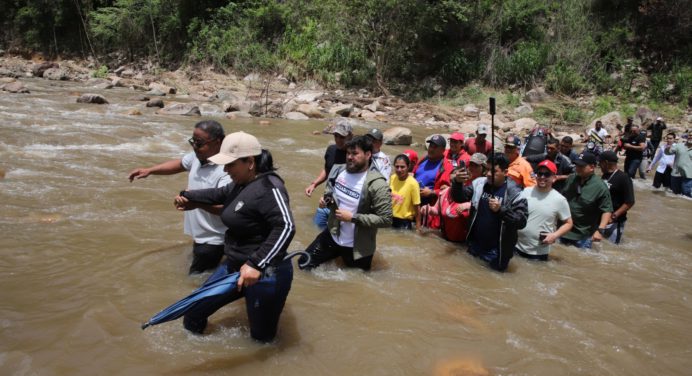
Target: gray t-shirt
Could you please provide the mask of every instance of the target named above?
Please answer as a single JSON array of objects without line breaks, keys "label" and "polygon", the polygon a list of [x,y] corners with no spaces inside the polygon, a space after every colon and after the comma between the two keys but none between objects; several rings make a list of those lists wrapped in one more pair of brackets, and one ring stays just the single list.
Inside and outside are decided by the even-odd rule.
[{"label": "gray t-shirt", "polygon": [[516,247],[523,252],[532,255],[544,255],[549,253],[550,249],[550,245],[542,244],[539,240],[539,236],[540,232],[546,232],[551,233],[555,231],[557,226],[557,220],[564,221],[571,217],[569,205],[565,197],[552,188],[548,193],[541,192],[534,187],[530,187],[523,190],[521,197],[526,198],[528,206],[528,217],[526,227],[518,231],[518,241]]},{"label": "gray t-shirt", "polygon": [[[224,244],[224,235],[227,228],[222,222],[219,216],[210,213],[201,209],[195,209],[184,212],[184,232],[192,237],[196,243],[217,245]],[[183,156],[182,165],[189,173],[187,190],[205,189],[222,187],[230,183],[232,179],[225,173],[223,165],[217,165],[210,163],[202,165],[193,151]]]},{"label": "gray t-shirt", "polygon": [[388,184],[392,173],[392,167],[389,158],[384,152],[380,151],[377,153],[372,153],[372,162],[377,170],[383,175]]}]

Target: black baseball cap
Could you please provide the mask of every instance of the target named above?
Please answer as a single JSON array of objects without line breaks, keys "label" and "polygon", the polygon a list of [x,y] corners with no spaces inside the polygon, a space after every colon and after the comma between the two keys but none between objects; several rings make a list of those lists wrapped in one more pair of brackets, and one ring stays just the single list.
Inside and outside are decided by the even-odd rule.
[{"label": "black baseball cap", "polygon": [[578,158],[574,161],[575,164],[579,166],[585,166],[590,164],[593,165],[597,164],[597,156],[590,152],[584,152],[580,154],[579,154]]},{"label": "black baseball cap", "polygon": [[437,146],[443,147],[446,148],[446,142],[445,138],[438,134],[434,134],[428,141],[427,139],[427,143],[431,143],[436,145]]},{"label": "black baseball cap", "polygon": [[612,151],[609,150],[602,153],[599,155],[600,160],[611,162],[616,162],[618,161],[618,157],[616,153]]}]

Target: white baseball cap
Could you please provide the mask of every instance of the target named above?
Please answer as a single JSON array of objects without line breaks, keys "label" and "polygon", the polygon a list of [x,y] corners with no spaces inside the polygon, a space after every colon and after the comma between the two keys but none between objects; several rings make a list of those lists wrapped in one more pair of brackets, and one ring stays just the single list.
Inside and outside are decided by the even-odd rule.
[{"label": "white baseball cap", "polygon": [[247,157],[260,155],[262,152],[262,148],[256,137],[241,131],[229,134],[223,140],[219,153],[209,158],[210,161],[218,165],[225,165],[233,162],[238,159]]}]

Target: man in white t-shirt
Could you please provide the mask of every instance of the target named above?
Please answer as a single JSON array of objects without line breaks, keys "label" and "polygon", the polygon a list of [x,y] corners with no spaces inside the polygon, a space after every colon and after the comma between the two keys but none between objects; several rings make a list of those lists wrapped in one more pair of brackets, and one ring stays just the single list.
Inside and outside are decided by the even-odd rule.
[{"label": "man in white t-shirt", "polygon": [[[570,231],[573,226],[568,202],[562,195],[552,188],[557,172],[557,166],[550,160],[545,160],[537,165],[537,186],[526,188],[520,195],[527,199],[528,209],[527,226],[518,231],[518,240],[516,246],[516,253],[526,258],[547,261],[551,245],[563,235]],[[564,222],[558,229],[557,225],[558,221]]]},{"label": "man in white t-shirt", "polygon": [[366,135],[366,136],[371,138],[373,146],[372,157],[372,164],[385,178],[388,183],[392,174],[392,166],[389,157],[385,153],[381,151],[381,147],[383,143],[383,133],[379,129],[375,128],[370,130]]},{"label": "man in white t-shirt", "polygon": [[320,207],[328,207],[330,210],[327,229],[320,233],[306,251],[311,257],[310,264],[300,268],[311,269],[327,261],[340,257],[347,267],[355,267],[365,270],[370,270],[376,244],[377,229],[381,227],[390,227],[392,222],[392,200],[389,185],[379,171],[370,165],[373,149],[370,137],[358,136],[347,143],[347,159],[345,165],[334,165],[328,177],[325,194],[320,200]]},{"label": "man in white t-shirt", "polygon": [[[187,190],[223,187],[232,181],[226,173],[223,165],[217,165],[207,161],[207,158],[219,153],[221,144],[225,136],[223,128],[218,122],[210,120],[197,122],[193,131],[193,135],[188,141],[193,148],[193,152],[185,154],[182,158],[170,160],[148,168],[138,168],[129,173],[129,181],[145,178],[150,175],[170,175],[189,170]],[[217,267],[224,253],[224,235],[227,228],[222,222],[219,216],[222,209],[222,205],[204,207],[184,212],[184,233],[193,237],[193,259],[189,270],[189,274],[200,273]]]},{"label": "man in white t-shirt", "polygon": [[590,129],[586,134],[586,141],[592,141],[602,146],[605,141],[605,138],[608,134],[607,130],[603,127],[602,123],[599,119],[595,124],[595,127]]}]

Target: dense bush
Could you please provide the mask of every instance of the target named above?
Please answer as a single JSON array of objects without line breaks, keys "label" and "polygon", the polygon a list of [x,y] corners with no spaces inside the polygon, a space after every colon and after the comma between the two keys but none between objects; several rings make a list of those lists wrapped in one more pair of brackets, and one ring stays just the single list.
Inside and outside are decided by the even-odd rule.
[{"label": "dense bush", "polygon": [[0,0],[0,47],[20,52],[41,52],[51,56],[66,54],[95,55],[98,59],[116,53],[131,60],[150,59],[161,65],[188,63],[210,63],[220,69],[246,72],[280,73],[294,79],[316,79],[326,84],[368,86],[380,92],[409,92],[416,87],[432,95],[437,84],[447,87],[475,81],[497,86],[546,84],[548,90],[571,95],[591,89],[603,94],[627,96],[640,70],[652,74],[646,95],[655,100],[683,103],[690,97],[690,62],[692,58],[692,9],[687,1],[663,0],[459,0],[327,0],[315,1],[293,0],[44,0]]}]

